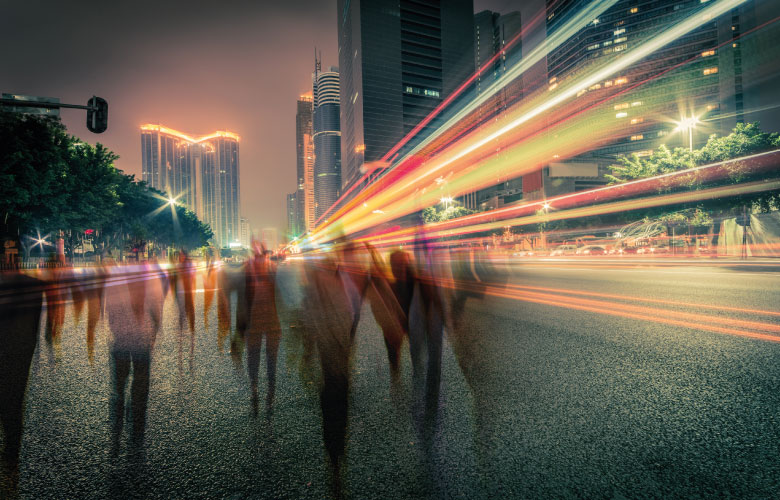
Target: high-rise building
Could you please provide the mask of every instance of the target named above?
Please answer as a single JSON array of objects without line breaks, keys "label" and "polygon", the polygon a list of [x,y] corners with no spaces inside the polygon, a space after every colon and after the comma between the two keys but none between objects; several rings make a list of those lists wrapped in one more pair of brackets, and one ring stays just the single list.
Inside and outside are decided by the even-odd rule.
[{"label": "high-rise building", "polygon": [[297,179],[298,180],[296,197],[297,211],[296,236],[312,229],[315,221],[314,176],[314,165],[313,122],[313,97],[311,92],[300,96],[297,102],[296,127]]},{"label": "high-rise building", "polygon": [[239,136],[225,130],[202,136],[193,136],[156,124],[146,124],[141,127],[142,163],[142,179],[151,186],[161,191],[196,213],[201,220],[209,225],[214,233],[214,244],[223,247],[240,241],[240,189]]},{"label": "high-rise building", "polygon": [[[478,74],[475,83],[475,93],[479,95],[506,74],[507,70],[519,62],[522,56],[521,23],[521,13],[516,11],[502,14],[486,10],[474,15],[474,40],[475,70]],[[499,202],[510,202],[522,196],[521,179],[505,181],[495,186],[464,194],[458,199],[465,207],[474,210],[496,208]],[[516,77],[478,108],[472,119],[474,123],[481,123],[490,120],[504,112],[510,107],[520,102],[523,96],[523,77]]]},{"label": "high-rise building", "polygon": [[247,218],[241,216],[240,221],[240,236],[239,240],[242,246],[249,249],[251,242],[251,228]]},{"label": "high-rise building", "polygon": [[314,101],[313,120],[314,160],[314,180],[315,216],[318,220],[338,199],[341,191],[341,142],[340,121],[339,74],[337,67],[330,67],[328,71],[320,71],[320,63],[317,59],[315,72],[312,76]]},{"label": "high-rise building", "polygon": [[[633,153],[644,156],[660,145],[700,147],[712,133],[727,134],[737,122],[759,118],[761,106],[746,107],[745,103],[752,99],[760,102],[759,93],[754,89],[768,81],[759,75],[766,65],[759,62],[762,46],[775,46],[778,38],[776,27],[772,36],[775,43],[768,43],[766,34],[759,31],[743,39],[741,35],[778,14],[778,3],[750,1],[682,36],[616,74],[579,90],[576,99],[567,103],[567,115],[587,109],[601,111],[600,119],[615,120],[610,124],[590,124],[613,130],[612,139],[592,145],[591,150],[573,159],[552,163],[546,168],[523,176],[523,190],[528,198],[538,198],[597,186],[606,182],[603,177],[604,170],[617,156]],[[551,94],[601,65],[618,57],[651,39],[683,19],[709,6],[709,1],[683,2],[671,0],[641,1],[620,0],[587,26],[571,37],[547,56],[548,90]],[[584,0],[557,1],[547,0],[547,31],[550,35],[585,4]],[[675,121],[695,118],[700,122],[690,135],[678,133]],[[749,54],[742,46],[754,47]],[[763,7],[763,14],[755,15]]]},{"label": "high-rise building", "polygon": [[348,190],[359,180],[362,163],[379,160],[424,118],[455,90],[474,70],[473,37],[473,0],[338,0],[338,18],[342,148],[342,190]]}]

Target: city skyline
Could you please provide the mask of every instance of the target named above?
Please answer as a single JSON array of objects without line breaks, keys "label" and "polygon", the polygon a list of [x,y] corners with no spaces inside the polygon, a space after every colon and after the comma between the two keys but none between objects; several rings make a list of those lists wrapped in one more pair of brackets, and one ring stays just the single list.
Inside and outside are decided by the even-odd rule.
[{"label": "city skyline", "polygon": [[[5,6],[0,23],[4,37],[16,40],[15,49],[4,56],[4,71],[0,73],[0,92],[55,97],[64,102],[80,103],[95,94],[107,98],[110,108],[109,129],[98,138],[87,131],[82,113],[65,109],[60,116],[70,132],[86,141],[103,143],[120,156],[116,167],[142,178],[142,160],[138,145],[137,128],[146,123],[164,123],[174,129],[205,132],[216,129],[230,129],[242,136],[242,184],[253,186],[254,196],[242,199],[242,213],[257,227],[276,226],[282,235],[286,227],[285,196],[296,183],[294,143],[294,100],[311,89],[311,51],[316,45],[327,60],[337,61],[337,9],[335,3],[310,0],[295,0],[281,4],[247,6],[239,0],[220,4],[203,1],[189,2],[186,10],[169,4],[141,0],[129,6],[89,0],[78,3],[79,16],[73,16],[74,7],[56,3],[38,11],[32,4],[16,3]],[[512,9],[510,0],[476,1],[474,10],[488,8],[495,10]],[[211,36],[193,39],[190,25],[211,19],[205,26]],[[289,25],[296,25],[296,36],[284,45],[275,42],[286,37]],[[110,34],[99,28],[104,18],[113,19]],[[228,15],[232,8],[240,8],[245,14],[239,20]],[[150,17],[143,14],[153,9],[158,14]],[[153,76],[167,72],[164,80]],[[95,35],[102,40],[95,46]]]}]

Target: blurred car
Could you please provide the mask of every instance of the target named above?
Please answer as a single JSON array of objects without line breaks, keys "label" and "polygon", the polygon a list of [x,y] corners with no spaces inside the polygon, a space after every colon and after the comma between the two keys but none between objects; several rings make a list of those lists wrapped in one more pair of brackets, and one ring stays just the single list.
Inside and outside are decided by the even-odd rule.
[{"label": "blurred car", "polygon": [[550,254],[552,256],[575,255],[577,251],[576,245],[560,245],[553,250]]},{"label": "blurred car", "polygon": [[593,245],[590,245],[579,248],[576,252],[577,255],[604,255],[608,252],[606,250],[603,246]]}]

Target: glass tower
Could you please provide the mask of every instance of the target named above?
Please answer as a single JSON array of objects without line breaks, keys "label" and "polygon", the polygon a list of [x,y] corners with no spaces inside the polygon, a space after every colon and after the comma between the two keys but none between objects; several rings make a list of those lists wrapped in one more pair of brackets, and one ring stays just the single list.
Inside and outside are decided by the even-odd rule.
[{"label": "glass tower", "polygon": [[341,184],[341,142],[340,119],[339,80],[338,67],[330,67],[328,71],[322,72],[317,71],[313,76],[314,112],[313,129],[314,153],[314,179],[315,215],[318,220],[337,200],[340,194]]}]

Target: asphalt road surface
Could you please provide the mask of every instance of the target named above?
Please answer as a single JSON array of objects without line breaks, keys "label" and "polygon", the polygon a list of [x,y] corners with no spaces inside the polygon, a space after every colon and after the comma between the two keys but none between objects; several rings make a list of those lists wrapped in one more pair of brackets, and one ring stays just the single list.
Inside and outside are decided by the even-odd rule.
[{"label": "asphalt road surface", "polygon": [[[461,335],[445,334],[441,388],[434,419],[422,419],[420,399],[412,386],[409,353],[403,350],[400,384],[392,384],[381,333],[366,305],[359,325],[353,360],[343,492],[349,498],[544,498],[777,497],[780,487],[780,290],[780,262],[564,260],[517,260],[506,265],[510,278],[506,286],[488,287],[485,297],[465,302]],[[31,367],[20,460],[18,496],[22,498],[326,498],[333,494],[323,443],[321,413],[315,381],[300,371],[298,312],[302,306],[296,263],[282,265],[277,277],[282,326],[276,397],[272,413],[252,414],[245,356],[235,361],[228,341],[218,348],[216,306],[208,312],[209,326],[204,325],[203,293],[197,294],[196,332],[192,356],[188,337],[179,335],[176,305],[169,295],[152,359],[146,435],[142,446],[123,438],[118,449],[112,445],[109,411],[111,380],[107,324],[99,324],[92,364],[88,359],[83,322],[76,326],[69,307],[60,345],[50,347],[41,336]],[[260,369],[260,393],[266,389],[265,368]]]}]

